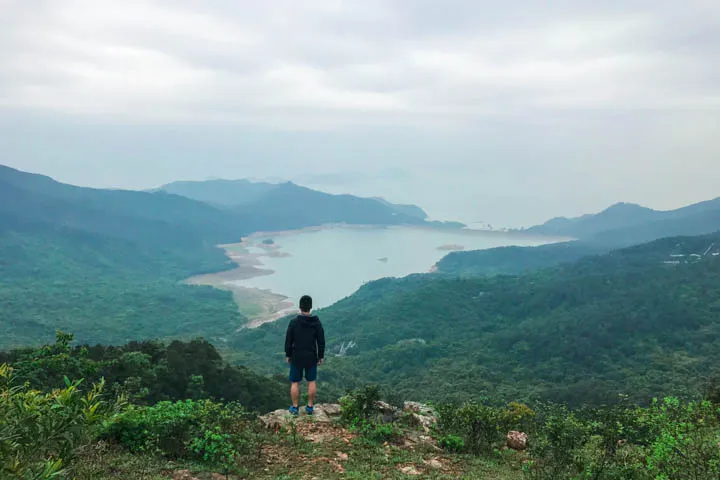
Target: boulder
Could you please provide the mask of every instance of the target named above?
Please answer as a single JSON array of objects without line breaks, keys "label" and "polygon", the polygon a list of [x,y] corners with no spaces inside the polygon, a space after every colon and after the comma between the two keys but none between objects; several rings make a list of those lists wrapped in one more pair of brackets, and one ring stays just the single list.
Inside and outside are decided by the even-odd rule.
[{"label": "boulder", "polygon": [[416,476],[422,474],[422,472],[418,470],[415,466],[411,465],[406,465],[408,466],[400,466],[399,468],[400,472],[406,475]]},{"label": "boulder", "polygon": [[408,430],[405,431],[401,440],[400,445],[407,448],[413,448],[417,446],[422,446],[425,448],[440,452],[443,450],[437,445],[437,441],[432,436],[421,433],[417,431]]},{"label": "boulder", "polygon": [[427,407],[419,404],[418,408],[414,406],[409,409],[406,409],[406,417],[411,424],[422,428],[425,433],[430,433],[431,429],[437,424],[437,418],[433,411]]},{"label": "boulder", "polygon": [[441,461],[436,458],[431,458],[433,459],[425,460],[423,462],[424,464],[434,469],[442,469],[444,465],[443,465]]},{"label": "boulder", "polygon": [[[320,404],[315,406],[315,411],[313,417],[314,421],[319,422],[331,422],[336,420],[340,418],[341,412],[341,408],[339,404]],[[301,415],[304,415],[304,408],[301,408]]]},{"label": "boulder", "polygon": [[408,401],[404,402],[403,411],[407,413],[416,413],[420,415],[426,416],[430,416],[435,417],[436,415],[434,410],[430,406],[415,402]]},{"label": "boulder", "polygon": [[376,401],[375,406],[380,414],[380,420],[384,423],[391,423],[395,420],[397,409],[391,405],[385,402],[381,401]]},{"label": "boulder", "polygon": [[509,431],[506,437],[507,442],[506,444],[508,448],[519,451],[527,450],[528,438],[526,433],[515,431]]},{"label": "boulder", "polygon": [[339,417],[341,414],[341,406],[338,404],[322,404],[317,406],[329,417]]}]

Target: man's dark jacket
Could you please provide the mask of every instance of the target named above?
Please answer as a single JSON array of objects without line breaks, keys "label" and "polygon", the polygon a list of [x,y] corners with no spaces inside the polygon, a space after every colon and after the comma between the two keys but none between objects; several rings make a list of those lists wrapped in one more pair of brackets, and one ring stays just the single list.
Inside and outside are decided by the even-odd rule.
[{"label": "man's dark jacket", "polygon": [[325,344],[324,330],[322,324],[317,316],[304,315],[299,315],[291,321],[286,332],[285,349],[286,357],[290,358],[293,365],[304,368],[310,368],[317,365],[319,359],[324,358]]}]

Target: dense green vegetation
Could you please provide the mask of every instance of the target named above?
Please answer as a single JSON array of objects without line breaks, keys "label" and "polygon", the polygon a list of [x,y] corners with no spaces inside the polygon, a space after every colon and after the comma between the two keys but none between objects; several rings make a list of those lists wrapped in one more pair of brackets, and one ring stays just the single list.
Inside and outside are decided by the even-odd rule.
[{"label": "dense green vegetation", "polygon": [[160,337],[175,338],[201,335],[215,339],[230,333],[245,321],[228,293],[205,288],[182,285],[181,281],[191,275],[222,270],[231,266],[228,260],[214,244],[239,239],[243,232],[225,213],[201,203],[169,194],[88,189],[61,184],[49,178],[0,167],[0,347],[33,345],[51,340],[56,329],[78,332],[78,339],[89,342],[122,343],[134,339]]},{"label": "dense green vegetation", "polygon": [[245,321],[238,311],[229,293],[206,287],[181,285],[180,281],[195,273],[223,269],[228,265],[226,257],[218,250],[209,246],[195,249],[169,248],[163,250],[139,247],[131,242],[79,231],[39,227],[0,234],[0,347],[32,345],[51,340],[56,329],[78,332],[78,339],[87,342],[120,343],[141,338],[188,338],[201,335],[214,340],[229,334]]},{"label": "dense green vegetation", "polygon": [[[329,354],[338,353],[342,343],[355,342],[344,357],[330,357],[322,369],[321,380],[339,389],[352,388],[369,381],[392,386],[405,398],[461,401],[481,395],[518,400],[549,399],[574,403],[602,403],[622,392],[637,402],[646,403],[655,395],[674,394],[693,396],[703,389],[702,381],[719,372],[720,356],[720,256],[683,257],[688,263],[668,265],[672,255],[704,253],[713,242],[720,246],[720,235],[667,239],[520,276],[499,276],[480,278],[446,278],[442,276],[422,275],[372,282],[347,299],[319,312],[326,330]],[[270,373],[281,372],[284,321],[241,333],[232,341],[238,361]]]},{"label": "dense green vegetation", "polygon": [[[693,480],[717,478],[720,473],[720,406],[717,393],[703,400],[686,402],[670,397],[642,408],[627,403],[625,399],[608,406],[572,410],[559,404],[539,403],[530,406],[515,402],[504,405],[480,401],[434,404],[437,421],[424,431],[412,410],[398,413],[388,422],[379,409],[379,399],[392,401],[397,395],[383,396],[377,387],[367,387],[350,393],[341,399],[342,413],[339,425],[294,420],[278,431],[263,429],[255,417],[238,403],[196,398],[144,405],[123,389],[110,389],[103,379],[93,385],[64,377],[62,386],[48,391],[33,390],[12,367],[0,361],[0,478],[25,480],[126,478],[130,479],[167,478],[182,466],[195,472],[212,471],[244,478],[340,478],[406,478],[406,469],[431,478],[494,478],[500,480],[573,480],[584,478],[599,480]],[[49,369],[55,373],[69,366],[68,359],[74,357],[64,335],[55,344],[27,354],[23,359],[42,375]],[[525,431],[530,439],[525,453],[502,449],[508,430]],[[431,437],[443,449],[406,447],[406,439]]]},{"label": "dense green vegetation", "polygon": [[[623,397],[612,404],[596,408],[569,409],[560,404],[538,403],[534,409],[522,403],[512,402],[506,405],[494,405],[487,402],[441,403],[433,406],[438,421],[431,432],[445,450],[507,461],[515,456],[515,452],[502,450],[508,431],[523,432],[529,436],[528,448],[520,469],[525,479],[548,480],[578,479],[611,480],[671,480],[720,478],[720,405],[715,402],[717,398],[683,402],[673,397],[654,401],[647,408],[628,404]],[[359,431],[365,438],[381,442],[398,433],[403,424],[415,424],[412,411],[404,411],[393,425],[381,422],[378,401],[383,397],[377,387],[371,386],[350,393],[342,399],[343,421],[353,430]]]},{"label": "dense green vegetation", "polygon": [[131,342],[123,346],[87,345],[71,347],[72,335],[59,333],[55,343],[35,349],[29,348],[0,353],[0,363],[6,363],[13,367],[15,379],[43,392],[64,386],[65,378],[84,379],[86,383],[104,383],[110,391],[123,394],[126,398],[137,404],[152,404],[156,402],[205,398],[240,403],[249,410],[264,412],[285,406],[286,383],[258,376],[246,368],[228,365],[210,343],[198,339],[187,342],[174,341],[166,345],[157,341]]},{"label": "dense green vegetation", "polygon": [[700,401],[684,403],[672,396],[660,401],[654,401],[650,407],[643,408],[619,404],[592,409],[570,410],[560,405],[543,404],[535,411],[522,404],[512,403],[505,407],[495,407],[479,403],[468,402],[460,406],[444,405],[439,407],[438,433],[445,439],[460,438],[460,442],[454,441],[457,448],[487,455],[502,445],[506,432],[511,430],[527,432],[531,439],[528,459],[523,465],[524,478],[539,480],[574,479],[580,478],[614,480],[687,479],[720,478],[720,408],[709,401]]},{"label": "dense green vegetation", "polygon": [[437,263],[437,273],[463,277],[505,274],[519,274],[564,263],[570,263],[587,256],[605,253],[608,249],[595,244],[574,241],[531,247],[520,247],[516,246],[500,247],[482,250],[450,252]]}]

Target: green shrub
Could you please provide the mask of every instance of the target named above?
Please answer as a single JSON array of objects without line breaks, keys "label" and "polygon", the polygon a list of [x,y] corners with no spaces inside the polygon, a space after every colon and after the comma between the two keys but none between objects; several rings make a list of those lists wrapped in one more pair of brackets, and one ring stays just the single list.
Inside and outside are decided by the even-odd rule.
[{"label": "green shrub", "polygon": [[442,437],[438,440],[439,446],[444,449],[451,452],[462,452],[465,448],[465,443],[461,437],[451,434],[449,434]]},{"label": "green shrub", "polygon": [[578,478],[577,476],[584,472],[585,467],[581,453],[591,437],[589,426],[584,422],[573,412],[563,406],[557,405],[544,405],[538,416],[537,432],[530,445],[531,462],[525,465],[524,471],[529,478],[541,480]]},{"label": "green shrub", "polygon": [[655,437],[648,448],[647,468],[657,480],[679,480],[703,478],[720,478],[720,408],[715,406],[709,401],[682,403],[676,398],[670,397],[661,402],[655,401],[651,408],[651,420]]},{"label": "green shrub", "polygon": [[113,439],[133,452],[157,453],[170,458],[192,459],[231,470],[238,457],[249,454],[256,445],[256,428],[253,416],[247,412],[238,404],[229,404],[225,405],[209,400],[187,400],[176,402],[162,402],[150,407],[133,407],[106,423],[104,433],[106,437]]},{"label": "green shrub", "polygon": [[373,418],[378,414],[377,402],[381,399],[380,391],[378,386],[373,385],[350,392],[340,399],[341,411],[341,421],[346,425],[358,424],[359,422]]},{"label": "green shrub", "polygon": [[492,452],[494,444],[503,440],[507,432],[506,427],[507,422],[503,410],[498,408],[472,402],[467,402],[459,406],[451,404],[443,404],[436,407],[438,418],[438,431],[442,434],[450,434],[458,436],[463,440],[465,449],[470,453],[479,454]]},{"label": "green shrub", "polygon": [[382,398],[380,390],[377,386],[369,386],[349,393],[340,399],[341,411],[341,422],[354,432],[358,433],[368,441],[380,443],[389,442],[398,438],[400,434],[396,425],[392,423],[384,423],[379,420],[379,411],[377,404]]},{"label": "green shrub", "polygon": [[360,420],[351,425],[349,429],[353,432],[358,433],[368,440],[378,443],[391,442],[397,439],[400,435],[400,434],[396,426],[392,423],[380,423],[370,420]]},{"label": "green shrub", "polygon": [[530,446],[531,461],[523,467],[527,478],[541,480],[583,479],[602,480],[690,480],[720,478],[720,411],[708,401],[683,403],[676,398],[668,398],[661,402],[656,402],[649,408],[628,407],[622,404],[573,412],[564,407],[554,405],[544,406],[540,412],[535,434]]},{"label": "green shrub", "polygon": [[91,443],[96,428],[108,413],[107,406],[101,399],[104,382],[95,385],[85,394],[78,389],[82,381],[71,382],[65,378],[66,387],[45,393],[30,389],[25,385],[14,385],[11,367],[0,363],[0,478],[43,480],[72,474],[72,462],[81,449]]},{"label": "green shrub", "polygon": [[530,407],[523,403],[515,402],[510,402],[507,407],[502,410],[500,416],[500,429],[506,431],[515,430],[524,431],[526,432],[532,428],[534,419],[536,413]]}]

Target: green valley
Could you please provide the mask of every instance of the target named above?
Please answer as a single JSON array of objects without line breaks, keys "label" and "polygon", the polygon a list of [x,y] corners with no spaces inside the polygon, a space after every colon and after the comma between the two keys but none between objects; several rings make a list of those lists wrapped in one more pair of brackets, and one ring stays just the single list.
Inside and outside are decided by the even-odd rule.
[{"label": "green valley", "polygon": [[[602,404],[623,393],[641,404],[660,394],[698,395],[711,376],[719,374],[720,353],[720,257],[716,256],[720,235],[669,238],[518,276],[498,275],[490,277],[450,278],[443,275],[416,275],[401,279],[388,279],[370,283],[352,296],[320,312],[328,337],[328,350],[338,353],[343,345],[353,345],[344,356],[330,358],[322,377],[340,391],[374,381],[392,387],[405,397],[426,400],[463,400],[479,397],[534,400],[549,399],[577,404]],[[240,362],[267,372],[278,371],[282,356],[281,348],[285,321],[241,333],[231,341]]]},{"label": "green valley", "polygon": [[[326,220],[340,222],[416,223],[424,221],[415,216],[399,214],[391,207],[376,200],[347,196],[333,196],[294,186],[243,210],[233,210],[165,192],[146,192],[84,188],[60,183],[48,177],[0,166],[0,347],[35,345],[53,339],[56,329],[74,332],[80,341],[116,344],[150,338],[190,338],[202,336],[222,345],[247,320],[239,311],[230,293],[206,287],[185,285],[181,282],[191,276],[231,269],[234,265],[216,245],[240,241],[242,236],[263,229],[288,229],[322,224]],[[314,199],[319,202],[313,216],[284,215],[289,206],[301,206]]]}]

